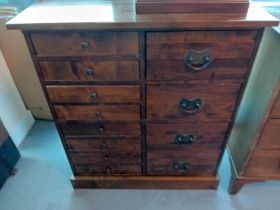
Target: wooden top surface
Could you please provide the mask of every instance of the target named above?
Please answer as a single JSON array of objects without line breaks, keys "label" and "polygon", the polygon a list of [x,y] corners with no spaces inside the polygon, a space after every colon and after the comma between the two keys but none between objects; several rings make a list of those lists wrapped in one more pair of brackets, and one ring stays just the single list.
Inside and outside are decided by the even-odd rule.
[{"label": "wooden top surface", "polygon": [[7,24],[7,29],[35,30],[58,29],[144,29],[165,29],[188,28],[246,27],[257,27],[274,26],[278,25],[278,20],[262,9],[251,3],[247,13],[242,14],[236,13],[196,13],[174,14],[136,14],[135,9],[135,4],[134,0],[97,0],[93,1],[65,0],[52,0],[34,4],[12,19]]}]

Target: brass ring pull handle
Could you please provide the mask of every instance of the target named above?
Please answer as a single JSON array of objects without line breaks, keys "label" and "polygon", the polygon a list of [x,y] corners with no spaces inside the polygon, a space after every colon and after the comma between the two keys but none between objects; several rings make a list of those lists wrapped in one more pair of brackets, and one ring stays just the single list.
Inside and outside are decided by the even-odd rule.
[{"label": "brass ring pull handle", "polygon": [[196,51],[192,49],[188,51],[187,51],[184,56],[184,61],[186,65],[191,71],[198,72],[202,70],[207,68],[213,59],[212,53],[210,49],[208,49],[200,51]]},{"label": "brass ring pull handle", "polygon": [[190,145],[194,143],[194,140],[195,142],[197,138],[196,135],[192,134],[188,134],[190,135],[177,135],[175,138],[175,143],[178,144],[183,144]]},{"label": "brass ring pull handle", "polygon": [[182,98],[179,102],[178,107],[179,105],[179,109],[181,113],[192,114],[194,114],[200,111],[201,107],[203,103],[201,99],[200,98],[194,99]]},{"label": "brass ring pull handle", "polygon": [[176,170],[185,170],[186,171],[190,169],[190,164],[187,162],[181,162],[173,161],[173,168]]}]

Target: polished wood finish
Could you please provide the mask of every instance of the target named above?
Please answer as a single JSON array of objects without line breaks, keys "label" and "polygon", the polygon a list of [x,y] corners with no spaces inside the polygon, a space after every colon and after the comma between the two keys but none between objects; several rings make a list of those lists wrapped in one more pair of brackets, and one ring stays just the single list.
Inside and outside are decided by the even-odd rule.
[{"label": "polished wood finish", "polygon": [[121,56],[125,55],[130,56],[136,56],[138,53],[138,34],[135,32],[124,32],[126,33],[112,32],[108,33],[102,32],[94,32],[96,33],[88,32],[85,33],[81,32],[77,33],[77,32],[34,32],[30,34],[37,56],[110,56]]},{"label": "polished wood finish", "polygon": [[[53,81],[57,82],[60,81],[93,81],[139,81],[139,72],[138,67],[139,65],[137,61],[96,61],[87,60],[83,61],[44,61],[40,62],[41,67],[44,78],[46,82]],[[92,74],[87,73],[88,70],[92,70]]]},{"label": "polished wood finish", "polygon": [[258,142],[257,145],[258,148],[267,149],[280,149],[280,119],[268,119],[265,126],[264,127],[262,133]]},{"label": "polished wood finish", "polygon": [[246,13],[248,9],[249,5],[249,0],[221,0],[223,1],[215,0],[199,0],[201,1],[193,0],[136,0],[136,12],[139,14],[143,14],[166,13],[204,13],[202,12],[209,13]]},{"label": "polished wood finish", "polygon": [[274,106],[272,110],[271,117],[274,118],[280,118],[280,93],[277,98],[277,101],[276,101]]},{"label": "polished wood finish", "polygon": [[86,103],[84,104],[93,103],[140,103],[140,87],[130,85],[126,86],[116,85],[112,86],[112,85],[103,86],[99,85],[95,86],[91,86],[87,85],[88,86],[47,86],[47,91],[49,95],[51,102],[55,104],[58,103],[70,103],[77,104]]},{"label": "polished wood finish", "polygon": [[[222,153],[235,116],[235,111],[239,104],[262,33],[262,27],[277,24],[276,20],[261,10],[251,6],[247,14],[228,14],[206,13],[154,15],[136,15],[133,1],[129,0],[92,2],[83,4],[67,5],[61,1],[43,2],[29,8],[7,24],[8,28],[18,28],[23,30],[38,74],[74,175],[72,182],[74,187],[113,188],[155,188],[198,189],[203,188],[216,189],[218,180],[216,176]],[[194,133],[192,145],[174,145],[173,141],[177,134],[186,135]]]}]

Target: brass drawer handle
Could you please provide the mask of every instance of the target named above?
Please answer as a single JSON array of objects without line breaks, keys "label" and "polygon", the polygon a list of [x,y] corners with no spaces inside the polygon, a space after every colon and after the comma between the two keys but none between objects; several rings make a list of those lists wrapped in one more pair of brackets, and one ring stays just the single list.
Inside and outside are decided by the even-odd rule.
[{"label": "brass drawer handle", "polygon": [[197,138],[196,135],[192,134],[188,134],[190,135],[177,135],[175,138],[175,143],[178,144],[186,144],[188,145],[193,144],[194,140],[195,142]]},{"label": "brass drawer handle", "polygon": [[112,172],[111,168],[109,167],[107,167],[106,170],[106,174],[111,174]]},{"label": "brass drawer handle", "polygon": [[88,49],[89,45],[90,44],[86,41],[82,41],[84,42],[81,42],[81,48],[84,49]]},{"label": "brass drawer handle", "polygon": [[100,111],[96,111],[95,114],[96,117],[100,117],[101,116],[101,112]]},{"label": "brass drawer handle", "polygon": [[181,162],[173,161],[173,168],[176,170],[182,170],[186,171],[190,169],[190,164],[187,162]]},{"label": "brass drawer handle", "polygon": [[100,125],[98,129],[99,134],[100,133],[103,133],[105,131],[105,127],[102,125]]},{"label": "brass drawer handle", "polygon": [[92,99],[96,99],[97,97],[97,93],[92,93],[91,96]]},{"label": "brass drawer handle", "polygon": [[85,71],[87,76],[93,76],[93,69],[91,68],[87,68]]},{"label": "brass drawer handle", "polygon": [[191,70],[195,72],[198,72],[202,70],[207,68],[213,59],[212,53],[210,49],[206,49],[201,51],[196,51],[192,49],[188,51],[187,51],[184,56],[184,61],[187,67]]},{"label": "brass drawer handle", "polygon": [[203,103],[201,99],[200,98],[194,99],[182,98],[179,102],[178,107],[179,105],[179,109],[181,113],[193,114],[199,112]]}]

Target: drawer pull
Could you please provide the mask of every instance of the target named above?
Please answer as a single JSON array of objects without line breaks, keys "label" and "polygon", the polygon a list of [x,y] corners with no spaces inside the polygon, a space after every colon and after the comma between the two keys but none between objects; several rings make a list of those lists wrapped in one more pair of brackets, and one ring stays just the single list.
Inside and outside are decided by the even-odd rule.
[{"label": "drawer pull", "polygon": [[88,49],[89,45],[90,44],[86,41],[82,41],[84,42],[81,42],[81,48],[84,49]]},{"label": "drawer pull", "polygon": [[99,125],[98,131],[99,133],[103,133],[105,130],[105,128],[102,124],[100,127]]},{"label": "drawer pull", "polygon": [[190,166],[191,165],[187,162],[180,162],[182,163],[175,161],[173,163],[173,168],[176,170],[186,170],[184,171],[189,170]]},{"label": "drawer pull", "polygon": [[175,143],[178,144],[193,144],[193,143],[196,139],[197,138],[196,135],[192,134],[188,134],[190,135],[177,135],[175,138]]},{"label": "drawer pull", "polygon": [[87,68],[85,71],[87,76],[93,76],[93,69],[91,68]]},{"label": "drawer pull", "polygon": [[91,96],[92,99],[96,99],[97,98],[97,94],[96,93],[92,93]]},{"label": "drawer pull", "polygon": [[202,105],[202,100],[199,98],[195,99],[191,100],[193,99],[182,98],[179,102],[179,109],[181,113],[193,114],[199,112]]},{"label": "drawer pull", "polygon": [[100,111],[96,111],[95,113],[96,117],[100,117],[101,116],[101,112]]},{"label": "drawer pull", "polygon": [[207,68],[213,59],[212,53],[210,49],[208,49],[200,51],[196,51],[192,49],[188,51],[187,51],[185,55],[184,56],[184,61],[187,67],[191,70],[195,72],[198,72],[202,70]]},{"label": "drawer pull", "polygon": [[111,174],[112,172],[110,167],[107,167],[106,170],[106,174]]},{"label": "drawer pull", "polygon": [[106,149],[107,147],[106,143],[103,142],[103,144],[102,142],[100,148],[102,149]]},{"label": "drawer pull", "polygon": [[106,154],[103,159],[105,161],[109,160],[108,159],[108,156]]}]

